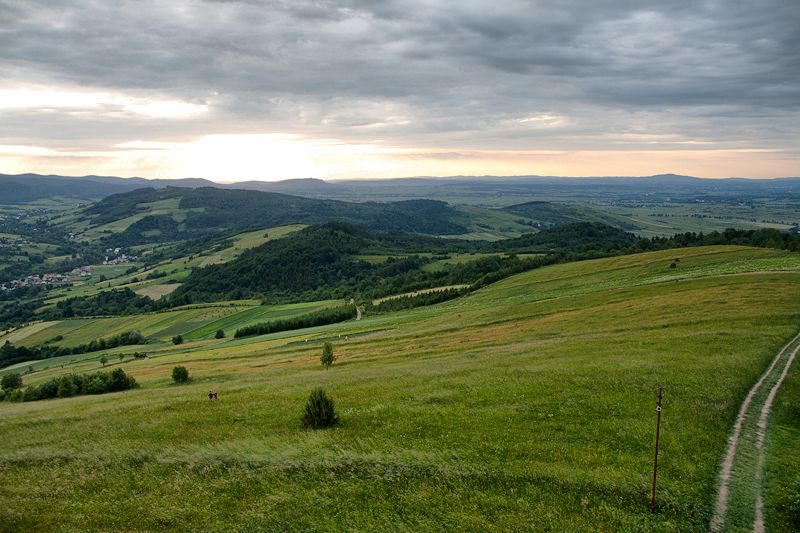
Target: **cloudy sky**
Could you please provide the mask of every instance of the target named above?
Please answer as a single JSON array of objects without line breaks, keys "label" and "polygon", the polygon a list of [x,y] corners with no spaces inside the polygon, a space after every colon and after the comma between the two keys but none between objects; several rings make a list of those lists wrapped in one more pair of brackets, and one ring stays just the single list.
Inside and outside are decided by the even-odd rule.
[{"label": "cloudy sky", "polygon": [[98,174],[171,178],[202,177],[223,181],[251,179],[392,177],[422,175],[642,175],[672,172],[708,177],[767,177],[800,175],[800,6],[799,0],[659,0],[591,0],[329,1],[0,0],[0,173]]}]

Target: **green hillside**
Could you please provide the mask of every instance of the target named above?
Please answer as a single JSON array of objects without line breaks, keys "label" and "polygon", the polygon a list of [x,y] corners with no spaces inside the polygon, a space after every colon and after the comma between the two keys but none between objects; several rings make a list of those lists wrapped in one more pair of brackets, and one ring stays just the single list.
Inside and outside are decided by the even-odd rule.
[{"label": "green hillside", "polygon": [[506,212],[525,217],[543,227],[547,227],[579,222],[593,222],[605,224],[631,231],[638,227],[622,217],[616,216],[584,206],[560,204],[541,201],[533,201],[527,203],[512,205],[501,209]]},{"label": "green hillside", "polygon": [[[797,331],[800,320],[796,304],[800,295],[800,256],[790,252],[727,246],[689,248],[549,266],[505,279],[464,298],[429,307],[292,332],[236,340],[198,341],[187,346],[153,346],[148,360],[127,360],[119,365],[143,384],[141,390],[26,403],[0,403],[0,432],[14,437],[0,440],[0,522],[15,530],[364,530],[707,531],[719,465],[739,403],[781,345]],[[298,420],[306,397],[314,385],[322,385],[335,400],[342,424],[334,430],[303,430]],[[654,423],[654,394],[659,385],[666,389],[657,515],[648,514]],[[37,371],[24,376],[25,385],[38,383],[64,372],[86,372],[100,365],[89,357],[62,368],[57,360],[37,362]],[[329,371],[319,366],[319,354],[324,340],[332,340],[338,360]],[[184,386],[170,385],[170,371],[175,364],[186,365],[194,381]],[[210,388],[220,391],[219,401],[210,402],[204,397]]]},{"label": "green hillside", "polygon": [[353,203],[331,200],[320,200],[267,192],[208,188],[168,188],[164,189],[146,188],[107,197],[83,210],[77,220],[62,220],[89,238],[103,237],[104,241],[117,246],[127,246],[174,241],[289,224],[314,224],[334,220],[345,220],[375,229],[387,229],[432,234],[451,234],[466,233],[466,228],[455,221],[462,215],[444,202],[427,200],[408,200],[390,203]]}]

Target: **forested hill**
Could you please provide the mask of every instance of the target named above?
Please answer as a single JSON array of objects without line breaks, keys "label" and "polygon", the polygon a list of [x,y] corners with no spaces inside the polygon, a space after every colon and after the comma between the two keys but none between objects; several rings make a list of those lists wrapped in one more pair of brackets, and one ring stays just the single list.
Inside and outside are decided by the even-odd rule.
[{"label": "forested hill", "polygon": [[[376,231],[342,222],[332,222],[311,227],[247,251],[233,261],[194,270],[181,287],[171,295],[169,305],[180,305],[196,302],[258,297],[271,301],[284,301],[349,297],[355,294],[371,297],[400,293],[426,287],[476,282],[488,274],[505,275],[569,257],[580,258],[589,253],[599,256],[631,248],[638,240],[633,234],[597,223],[577,223],[544,230],[539,233],[495,243],[451,240],[392,231]],[[429,264],[454,252],[479,252],[472,261],[461,261],[439,268],[424,268]],[[513,253],[527,251],[543,253],[557,252],[558,259],[539,257],[539,263],[530,258],[519,259]]]},{"label": "forested hill", "polygon": [[[278,300],[295,299],[299,297],[312,298],[345,297],[357,292],[373,292],[378,285],[387,285],[406,274],[417,273],[424,277],[418,269],[430,259],[413,255],[421,251],[437,252],[460,251],[479,247],[477,243],[445,240],[394,232],[376,232],[344,222],[331,222],[316,226],[312,226],[294,234],[249,250],[233,261],[196,270],[171,297],[173,305],[193,302],[257,296]],[[367,262],[359,257],[365,254],[381,254],[403,256],[378,264]]]},{"label": "forested hill", "polygon": [[490,244],[495,250],[518,253],[543,253],[555,251],[566,252],[582,252],[588,250],[602,251],[621,250],[634,245],[637,241],[636,235],[614,227],[598,222],[577,222],[556,227],[537,233],[529,233],[516,238],[506,240]]},{"label": "forested hill", "polygon": [[174,213],[162,208],[159,214],[150,214],[131,224],[124,232],[108,236],[109,243],[126,246],[150,242],[160,242],[199,237],[222,231],[254,229],[293,223],[316,224],[334,220],[344,220],[376,230],[393,230],[438,235],[467,233],[467,228],[460,223],[464,216],[444,202],[429,200],[411,200],[389,203],[352,203],[334,200],[321,200],[268,192],[206,188],[173,188],[159,189],[145,188],[122,194],[112,195],[85,209],[84,214],[94,226],[153,211],[150,206],[158,202],[165,205],[171,203]]}]

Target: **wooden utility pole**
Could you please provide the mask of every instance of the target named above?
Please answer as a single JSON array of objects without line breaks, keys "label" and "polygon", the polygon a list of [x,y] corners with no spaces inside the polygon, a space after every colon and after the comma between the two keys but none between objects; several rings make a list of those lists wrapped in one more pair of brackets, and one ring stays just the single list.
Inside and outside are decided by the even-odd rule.
[{"label": "wooden utility pole", "polygon": [[659,387],[656,411],[657,411],[657,422],[656,435],[655,452],[653,474],[651,505],[651,513],[655,513],[656,486],[657,478],[657,470],[659,446],[661,417],[662,409],[663,388]]}]

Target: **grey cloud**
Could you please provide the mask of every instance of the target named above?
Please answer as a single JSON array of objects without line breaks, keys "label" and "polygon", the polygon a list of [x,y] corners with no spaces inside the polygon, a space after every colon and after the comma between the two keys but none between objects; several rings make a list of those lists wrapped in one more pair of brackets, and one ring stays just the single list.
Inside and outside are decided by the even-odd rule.
[{"label": "grey cloud", "polygon": [[[189,121],[164,121],[148,131],[153,121],[104,118],[40,118],[25,126],[21,113],[0,112],[0,139],[46,136],[54,121],[77,138],[123,137],[125,130],[142,137],[183,138],[188,132],[283,131],[358,141],[380,137],[388,143],[454,147],[461,142],[471,147],[602,148],[609,134],[636,130],[645,115],[653,132],[665,130],[690,138],[699,134],[721,143],[749,142],[796,148],[800,130],[796,125],[800,98],[800,5],[794,0],[729,2],[711,0],[646,3],[634,0],[490,2],[466,0],[455,5],[431,1],[327,1],[245,2],[227,1],[145,2],[29,1],[20,6],[0,2],[0,67],[9,82],[62,84],[167,96],[211,104],[209,116]],[[561,127],[540,129],[522,126],[513,120],[539,113],[556,113],[568,118]],[[381,114],[402,114],[409,120],[389,120]]]}]

